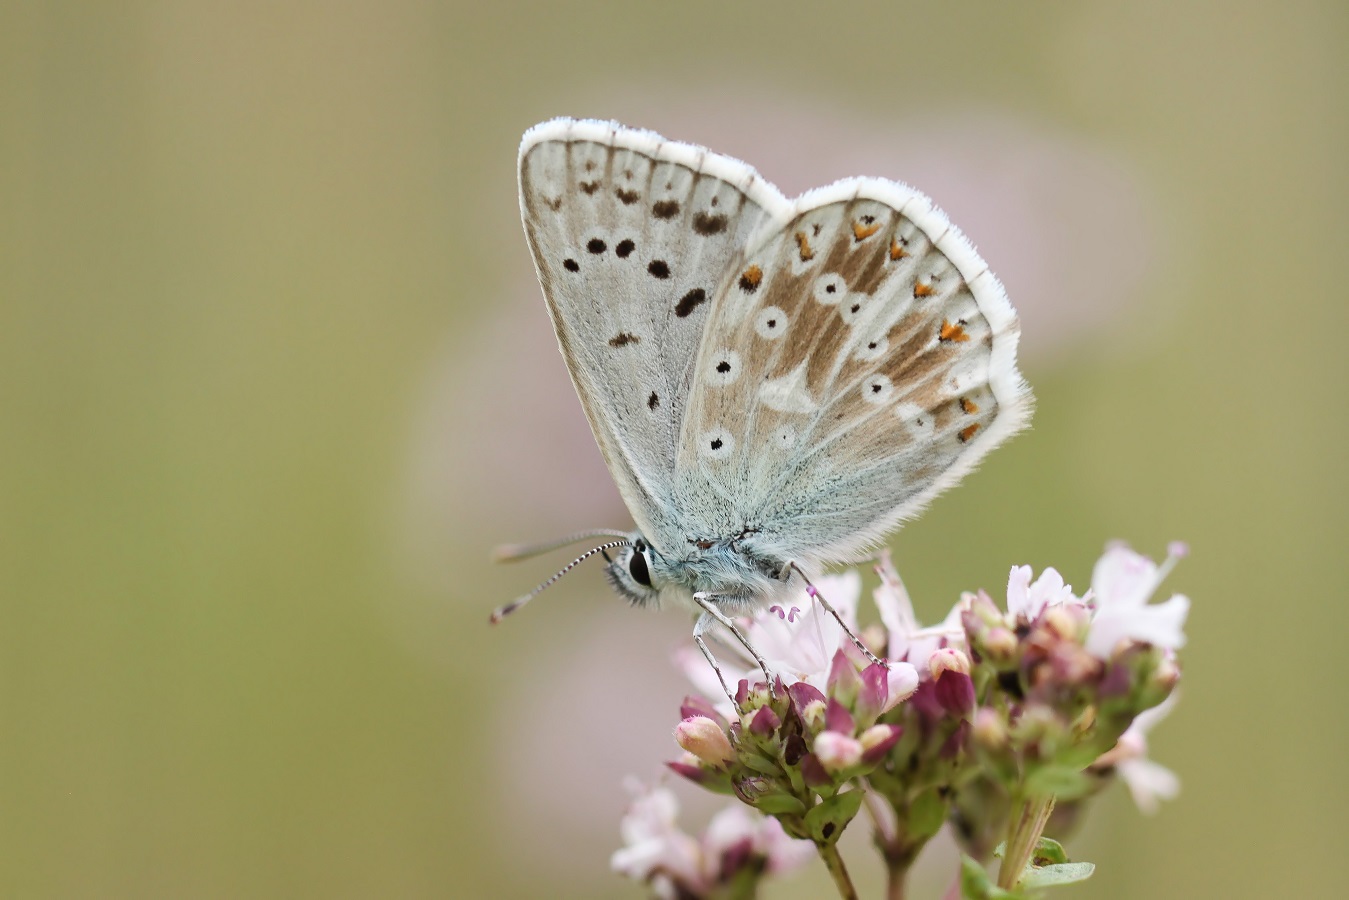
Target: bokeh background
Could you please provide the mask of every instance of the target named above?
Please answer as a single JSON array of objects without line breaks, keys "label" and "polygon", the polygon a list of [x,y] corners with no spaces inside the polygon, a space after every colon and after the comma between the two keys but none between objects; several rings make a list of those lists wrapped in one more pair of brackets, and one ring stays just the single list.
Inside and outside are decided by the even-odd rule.
[{"label": "bokeh background", "polygon": [[[1145,819],[1115,786],[1069,849],[1099,864],[1099,876],[1064,897],[1335,896],[1349,799],[1344,553],[1349,124],[1349,8],[1340,2],[780,3],[576,4],[57,2],[0,4],[0,897],[637,897],[640,891],[607,871],[628,775],[656,777],[684,687],[666,660],[688,627],[679,614],[628,611],[591,568],[574,575],[520,617],[489,630],[487,612],[552,572],[554,561],[490,568],[492,544],[626,523],[558,359],[518,222],[513,165],[520,133],[553,115],[612,117],[744,157],[790,194],[853,173],[903,178],[931,194],[980,246],[1024,316],[1024,368],[1040,399],[1035,424],[891,542],[922,613],[942,613],[964,588],[1001,589],[1011,564],[1056,565],[1080,588],[1108,538],[1157,554],[1178,537],[1194,549],[1170,585],[1194,598],[1181,707],[1154,734],[1152,756],[1182,774],[1182,797]],[[953,857],[938,846],[919,877],[919,895],[936,896]],[[865,890],[880,882],[859,828],[849,855]],[[828,881],[815,869],[770,897],[824,896]],[[686,795],[691,828],[709,808]]]}]

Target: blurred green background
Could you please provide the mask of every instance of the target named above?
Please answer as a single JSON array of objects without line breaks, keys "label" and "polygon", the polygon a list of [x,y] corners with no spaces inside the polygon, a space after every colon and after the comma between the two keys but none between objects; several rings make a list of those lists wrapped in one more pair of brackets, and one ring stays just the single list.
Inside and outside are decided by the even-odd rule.
[{"label": "blurred green background", "polygon": [[[929,190],[983,249],[1024,314],[1027,374],[1040,400],[1035,425],[891,542],[923,613],[939,615],[964,588],[1001,589],[1011,564],[1056,565],[1081,589],[1105,540],[1120,537],[1157,556],[1174,537],[1194,547],[1171,585],[1194,598],[1180,709],[1154,733],[1152,756],[1182,775],[1182,797],[1145,819],[1115,786],[1069,849],[1099,864],[1098,877],[1065,897],[1335,896],[1348,793],[1344,648],[1349,616],[1337,585],[1345,544],[1346,253],[1349,249],[1349,8],[1340,2],[1259,3],[448,4],[392,0],[380,3],[0,3],[0,897],[635,897],[639,891],[607,872],[627,775],[655,776],[684,689],[664,658],[687,632],[681,616],[630,612],[587,569],[519,618],[489,630],[487,612],[551,572],[553,560],[499,571],[485,562],[493,543],[625,522],[557,358],[518,222],[513,166],[520,133],[553,115],[611,116],[746,157],[790,193],[866,168]],[[859,831],[848,854],[866,890],[880,883]],[[821,896],[828,881],[815,869],[771,897]],[[952,859],[936,848],[919,895],[936,896]]]}]

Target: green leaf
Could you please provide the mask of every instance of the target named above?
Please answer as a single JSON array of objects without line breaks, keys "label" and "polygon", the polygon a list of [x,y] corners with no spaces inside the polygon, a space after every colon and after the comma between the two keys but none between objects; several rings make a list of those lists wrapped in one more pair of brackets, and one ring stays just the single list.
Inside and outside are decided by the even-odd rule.
[{"label": "green leaf", "polygon": [[774,761],[764,756],[749,752],[742,751],[737,754],[737,761],[748,768],[759,773],[774,776],[781,774],[781,767]]},{"label": "green leaf", "polygon": [[823,844],[832,844],[838,840],[844,829],[857,813],[861,803],[863,791],[859,790],[852,790],[823,801],[808,811],[805,816],[805,823],[815,842]]},{"label": "green leaf", "polygon": [[929,838],[937,833],[945,822],[949,806],[948,800],[943,797],[938,789],[934,788],[921,793],[912,800],[908,808],[907,821],[903,824],[911,837],[924,839]]},{"label": "green leaf", "polygon": [[789,815],[798,816],[806,813],[806,806],[801,800],[788,794],[782,793],[769,793],[756,798],[753,805],[762,812],[774,816]]},{"label": "green leaf", "polygon": [[1032,864],[1036,866],[1044,866],[1068,863],[1069,859],[1062,845],[1051,838],[1041,837],[1038,842],[1032,857]]},{"label": "green leaf", "polygon": [[982,865],[969,856],[962,856],[961,869],[961,887],[962,897],[966,900],[1012,900],[1020,895],[997,887]]},{"label": "green leaf", "polygon": [[1022,876],[1019,887],[1028,890],[1074,883],[1086,880],[1094,873],[1095,864],[1084,862],[1056,864],[1042,867],[1030,866]]},{"label": "green leaf", "polygon": [[1046,766],[1031,773],[1026,781],[1025,788],[1026,792],[1033,795],[1054,795],[1060,800],[1069,800],[1078,798],[1089,792],[1091,785],[1090,781],[1081,770],[1065,766]]}]

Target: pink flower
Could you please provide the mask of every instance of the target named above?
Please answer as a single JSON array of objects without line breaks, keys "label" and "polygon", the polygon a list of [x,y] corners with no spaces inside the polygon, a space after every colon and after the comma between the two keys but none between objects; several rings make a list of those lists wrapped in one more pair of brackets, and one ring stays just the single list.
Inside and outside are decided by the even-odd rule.
[{"label": "pink flower", "polygon": [[1130,726],[1120,738],[1114,748],[1096,761],[1095,767],[1113,766],[1128,787],[1137,806],[1146,814],[1154,814],[1160,808],[1160,801],[1173,799],[1179,794],[1180,780],[1174,772],[1148,758],[1148,732],[1171,712],[1177,702],[1178,695],[1174,693],[1159,705],[1136,716]]},{"label": "pink flower", "polygon": [[[798,601],[775,605],[761,612],[744,627],[745,635],[764,657],[770,669],[786,685],[804,681],[822,691],[827,689],[835,655],[841,649],[851,657],[856,651],[847,635],[837,621],[803,590]],[[693,647],[681,647],[675,654],[676,664],[705,697],[712,698],[717,710],[731,719],[735,712],[706,660]],[[857,631],[857,609],[862,580],[856,571],[849,571],[839,575],[823,576],[816,581],[819,593],[830,602],[853,631]],[[887,685],[885,709],[889,709],[913,693],[918,683],[917,671],[908,663],[891,663],[886,675]],[[754,683],[763,680],[762,673],[738,644],[730,643],[734,658],[718,660],[728,681],[733,686],[742,678]]]},{"label": "pink flower", "polygon": [[624,845],[611,856],[610,864],[612,869],[638,881],[650,883],[660,897],[673,897],[677,895],[676,885],[691,891],[706,890],[703,874],[702,849],[698,841],[681,830],[676,823],[678,803],[673,793],[667,789],[656,787],[648,788],[635,781],[630,781],[627,786],[634,799],[619,825]]},{"label": "pink flower", "polygon": [[1067,603],[1080,603],[1081,601],[1054,568],[1046,568],[1032,584],[1031,578],[1033,573],[1030,565],[1012,568],[1009,578],[1007,592],[1007,609],[1010,616],[1032,621],[1040,616],[1047,608]]},{"label": "pink flower", "polygon": [[1177,649],[1186,643],[1183,628],[1189,609],[1189,598],[1177,593],[1162,604],[1149,604],[1149,600],[1167,574],[1187,551],[1183,544],[1175,543],[1169,549],[1168,557],[1160,566],[1122,544],[1112,545],[1098,561],[1093,572],[1091,592],[1096,610],[1086,639],[1086,650],[1098,658],[1108,659],[1122,640],[1130,640],[1147,643],[1169,650]]},{"label": "pink flower", "polygon": [[812,859],[816,852],[812,842],[790,839],[775,819],[763,817],[738,804],[715,815],[700,839],[686,833],[677,825],[678,802],[670,790],[629,780],[627,786],[634,798],[619,827],[625,844],[611,856],[611,869],[631,878],[649,884],[657,896],[664,898],[704,897],[713,893],[717,887],[730,881],[745,866],[762,864],[765,873],[778,874],[800,867]]}]

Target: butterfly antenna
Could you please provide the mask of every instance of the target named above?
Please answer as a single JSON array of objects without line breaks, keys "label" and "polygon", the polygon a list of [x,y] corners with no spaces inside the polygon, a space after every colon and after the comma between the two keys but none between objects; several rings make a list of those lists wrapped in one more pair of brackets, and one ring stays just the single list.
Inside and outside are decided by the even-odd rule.
[{"label": "butterfly antenna", "polygon": [[491,614],[490,621],[494,625],[506,616],[522,607],[540,593],[555,583],[582,562],[594,555],[618,547],[631,545],[632,541],[625,539],[607,543],[587,551],[527,594],[496,610]]},{"label": "butterfly antenna", "polygon": [[492,561],[500,563],[513,562],[539,555],[585,540],[608,538],[627,538],[627,533],[615,530],[599,529],[579,532],[554,540],[532,544],[502,544],[492,550]]}]

